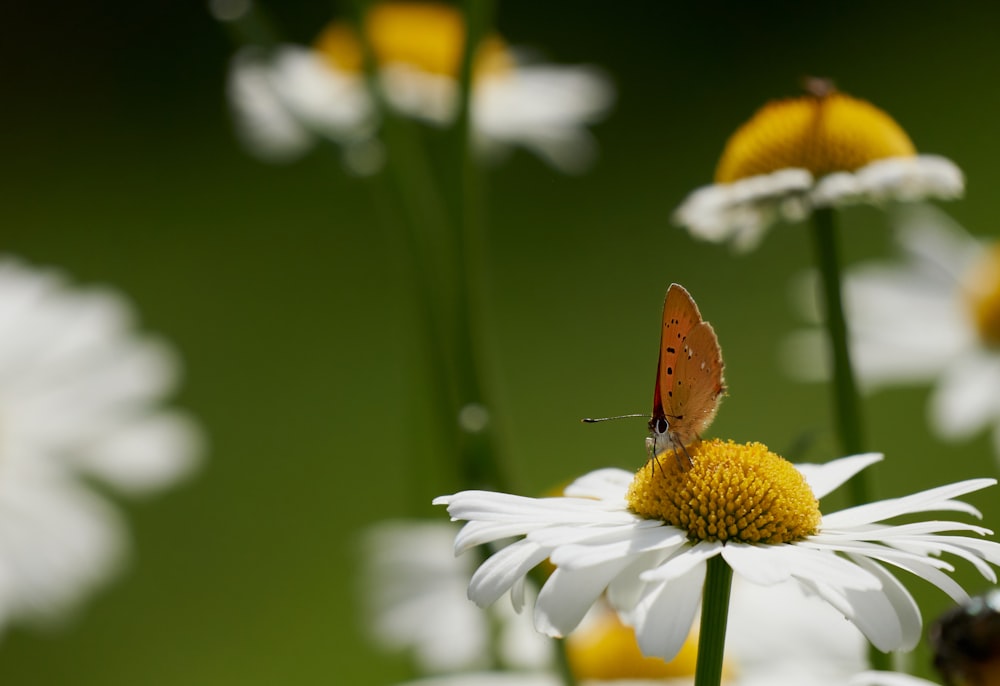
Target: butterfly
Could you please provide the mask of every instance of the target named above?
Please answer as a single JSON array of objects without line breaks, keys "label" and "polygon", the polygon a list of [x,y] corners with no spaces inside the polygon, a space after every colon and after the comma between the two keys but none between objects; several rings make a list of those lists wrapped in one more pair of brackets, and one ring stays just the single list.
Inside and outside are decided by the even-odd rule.
[{"label": "butterfly", "polygon": [[687,456],[686,446],[700,439],[700,435],[713,421],[725,390],[723,375],[723,362],[717,337],[711,325],[703,320],[696,304],[687,290],[674,282],[668,289],[664,303],[658,365],[655,383],[652,414],[648,426],[651,434],[647,439],[647,446],[653,458],[670,449]]}]

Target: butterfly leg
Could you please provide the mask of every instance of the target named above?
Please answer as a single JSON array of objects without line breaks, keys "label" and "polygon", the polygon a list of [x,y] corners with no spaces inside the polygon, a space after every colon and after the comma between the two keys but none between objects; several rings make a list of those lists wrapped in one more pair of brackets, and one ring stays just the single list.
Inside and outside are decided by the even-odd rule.
[{"label": "butterfly leg", "polygon": [[[674,456],[682,470],[693,466],[693,461],[686,447],[676,434],[669,434],[671,443],[673,447]],[[686,465],[681,462],[681,455],[682,453],[687,463]]]}]

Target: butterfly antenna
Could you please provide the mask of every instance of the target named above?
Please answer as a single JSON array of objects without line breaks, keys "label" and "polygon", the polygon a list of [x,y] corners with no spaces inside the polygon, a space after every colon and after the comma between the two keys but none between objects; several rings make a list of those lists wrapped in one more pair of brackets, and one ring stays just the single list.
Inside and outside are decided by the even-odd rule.
[{"label": "butterfly antenna", "polygon": [[595,423],[626,418],[637,418],[639,417],[646,418],[650,415],[643,413],[637,413],[633,414],[629,414],[614,416],[599,418],[585,418],[581,419],[581,423]]}]

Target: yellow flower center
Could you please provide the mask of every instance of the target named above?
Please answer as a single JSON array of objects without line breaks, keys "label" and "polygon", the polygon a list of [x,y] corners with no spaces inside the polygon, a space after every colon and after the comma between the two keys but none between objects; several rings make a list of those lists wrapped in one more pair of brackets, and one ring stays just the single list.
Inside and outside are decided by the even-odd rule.
[{"label": "yellow flower center", "polygon": [[[697,636],[693,631],[675,658],[668,662],[658,658],[644,656],[639,649],[633,629],[622,624],[615,613],[609,610],[601,613],[595,621],[587,623],[566,638],[566,649],[571,671],[580,680],[609,681],[631,679],[656,679],[693,677],[696,671],[697,651]],[[724,677],[731,677],[732,671],[728,664],[723,663]]]},{"label": "yellow flower center", "polygon": [[687,531],[690,540],[733,541],[761,544],[785,543],[801,539],[817,531],[821,518],[818,502],[802,475],[794,466],[759,443],[740,444],[713,439],[688,446],[689,466],[687,457],[670,452],[659,455],[658,464],[647,464],[638,471],[628,491],[627,499],[631,510],[643,517],[660,520]]},{"label": "yellow flower center", "polygon": [[728,183],[747,177],[770,173],[787,168],[807,169],[816,177],[838,171],[853,171],[876,160],[891,157],[907,157],[916,155],[915,147],[905,132],[888,114],[867,102],[836,92],[769,102],[729,138],[714,177],[717,183]]},{"label": "yellow flower center", "polygon": [[965,295],[981,340],[989,346],[1000,346],[1000,243],[988,249],[983,259],[971,270],[965,283]]},{"label": "yellow flower center", "polygon": [[[402,63],[432,74],[457,78],[465,41],[465,24],[462,15],[451,6],[433,3],[398,3],[388,2],[375,5],[366,14],[364,24],[366,36],[378,66]],[[360,73],[363,68],[363,52],[354,28],[347,22],[336,21],[330,24],[318,37],[314,47],[338,70]],[[511,59],[501,38],[495,34],[485,37],[478,49],[474,65],[474,74],[502,72],[510,68]]]}]

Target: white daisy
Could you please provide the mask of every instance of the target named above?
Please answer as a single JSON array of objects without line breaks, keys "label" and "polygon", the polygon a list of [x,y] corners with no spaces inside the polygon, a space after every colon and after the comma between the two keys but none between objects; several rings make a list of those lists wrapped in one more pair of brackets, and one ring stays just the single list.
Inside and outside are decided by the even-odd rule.
[{"label": "white daisy", "polygon": [[[949,440],[965,440],[986,427],[992,427],[995,452],[1000,457],[1000,397],[996,393],[1000,380],[1000,247],[978,241],[943,213],[927,205],[900,209],[895,215],[895,234],[903,259],[892,263],[878,262],[847,269],[844,280],[845,309],[850,326],[851,352],[859,382],[868,391],[900,384],[934,384],[929,407],[929,422],[937,434]],[[795,333],[785,348],[788,372],[803,380],[820,380],[829,375],[823,364],[821,333],[817,329]],[[819,315],[804,296],[799,306],[809,319],[818,323]],[[811,289],[798,287],[794,289],[805,296]]]},{"label": "white daisy", "polygon": [[[271,162],[298,158],[320,138],[342,144],[359,171],[372,172],[381,161],[381,150],[372,138],[378,124],[362,71],[361,48],[351,26],[345,22],[333,22],[322,32],[312,49],[284,44],[266,54],[257,49],[241,51],[234,57],[229,76],[229,96],[240,135],[251,151]],[[475,141],[483,152],[494,156],[515,144],[530,149],[562,172],[582,171],[592,160],[596,146],[586,127],[606,116],[615,96],[608,77],[592,67],[562,67],[531,63],[521,52],[511,51],[497,35],[488,36],[477,53],[471,105]],[[457,76],[465,30],[460,12],[444,4],[384,2],[373,5],[366,16],[366,33],[379,65],[378,84],[387,103],[398,113],[438,125],[450,124],[457,114]]]},{"label": "white daisy", "polygon": [[58,272],[35,269],[8,257],[0,259],[0,536],[0,627],[21,619],[53,619],[74,606],[115,571],[123,556],[125,540],[123,525],[115,509],[93,487],[94,480],[109,485],[118,491],[135,495],[156,491],[187,475],[198,462],[199,435],[189,418],[177,412],[159,408],[172,386],[177,375],[175,359],[164,342],[135,334],[132,309],[118,293],[103,289],[74,289]]},{"label": "white daisy", "polygon": [[730,242],[740,250],[754,249],[770,226],[779,221],[797,222],[807,217],[814,209],[862,203],[878,204],[933,198],[951,199],[963,195],[964,178],[956,164],[940,156],[918,155],[908,136],[889,115],[867,102],[834,91],[826,82],[820,83],[811,95],[771,102],[761,109],[729,139],[716,171],[716,184],[693,191],[676,211],[673,220],[699,238],[716,242]]},{"label": "white daisy", "polygon": [[[363,579],[370,635],[383,647],[392,650],[412,650],[418,668],[425,673],[433,673],[488,668],[494,652],[506,668],[533,669],[547,665],[551,656],[551,641],[533,630],[529,616],[513,612],[511,605],[499,604],[486,614],[467,601],[465,588],[475,568],[475,555],[471,552],[459,557],[454,556],[453,543],[458,528],[454,525],[437,521],[400,520],[380,522],[366,532]],[[492,643],[494,630],[498,633],[495,650]]]},{"label": "white daisy", "polygon": [[960,602],[968,596],[945,572],[953,567],[936,556],[945,551],[970,562],[990,581],[995,573],[985,562],[1000,563],[1000,544],[953,532],[966,532],[980,536],[992,533],[981,527],[954,521],[932,521],[901,525],[882,523],[896,516],[934,511],[958,511],[978,516],[976,509],[953,498],[993,485],[993,479],[971,480],[823,515],[816,501],[882,456],[862,454],[823,465],[792,466],[760,445],[705,441],[688,449],[694,465],[687,469],[669,455],[660,458],[658,468],[642,467],[635,475],[616,469],[599,470],[583,477],[566,489],[566,497],[541,499],[472,490],[434,500],[447,506],[452,519],[468,521],[456,539],[457,552],[510,537],[520,537],[481,564],[469,586],[470,599],[487,607],[509,590],[516,608],[522,607],[525,574],[547,558],[556,568],[538,594],[533,617],[537,630],[556,637],[571,632],[602,593],[635,630],[642,652],[670,659],[683,644],[699,607],[707,560],[718,555],[744,580],[766,586],[789,580],[838,609],[881,651],[913,648],[919,639],[922,620],[913,598],[884,565],[905,569],[935,585]]}]

